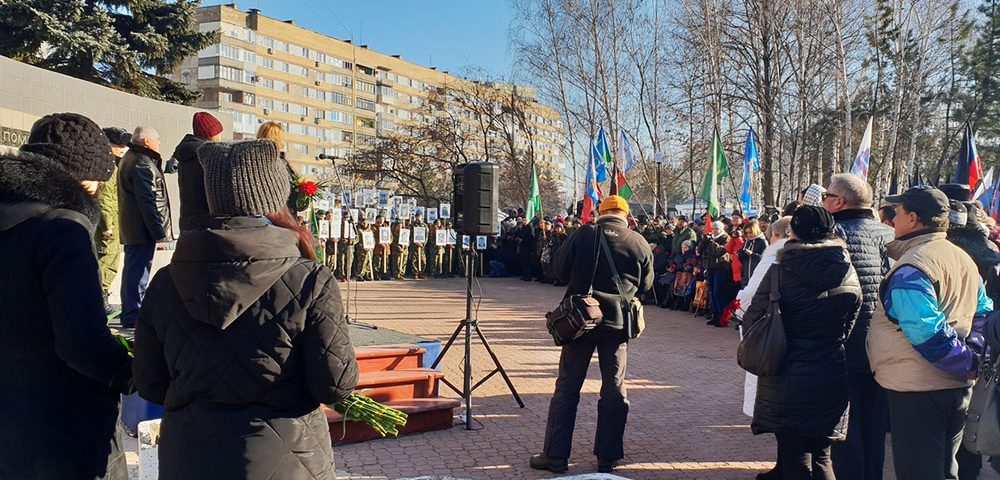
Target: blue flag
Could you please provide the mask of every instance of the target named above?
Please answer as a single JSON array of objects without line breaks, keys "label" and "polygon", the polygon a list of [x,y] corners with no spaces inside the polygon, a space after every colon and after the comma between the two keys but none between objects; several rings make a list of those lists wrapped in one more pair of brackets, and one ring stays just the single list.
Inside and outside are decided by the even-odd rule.
[{"label": "blue flag", "polygon": [[622,155],[625,160],[625,164],[622,169],[622,173],[627,173],[637,162],[637,158],[632,150],[624,129],[620,129],[620,142]]},{"label": "blue flag", "polygon": [[760,170],[760,158],[756,142],[756,137],[754,131],[751,126],[746,137],[743,164],[743,171],[742,188],[740,196],[740,200],[743,205],[744,212],[751,211],[752,191],[752,183],[753,173]]},{"label": "blue flag", "polygon": [[[591,152],[591,160],[594,166],[596,178],[596,182],[600,183],[606,181],[608,177],[607,168],[607,163],[603,160],[604,156],[601,149],[601,143],[603,132],[602,128],[599,133],[597,141],[590,144],[592,145]],[[605,141],[605,147],[606,145],[606,139]]]}]

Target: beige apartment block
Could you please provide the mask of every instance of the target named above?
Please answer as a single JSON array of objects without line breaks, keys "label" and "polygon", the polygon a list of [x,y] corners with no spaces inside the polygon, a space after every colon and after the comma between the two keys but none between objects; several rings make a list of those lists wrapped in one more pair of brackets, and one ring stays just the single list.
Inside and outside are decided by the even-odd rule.
[{"label": "beige apartment block", "polygon": [[[233,117],[235,138],[252,138],[260,124],[266,121],[275,121],[284,125],[287,135],[286,156],[298,174],[333,180],[332,161],[318,159],[321,154],[343,159],[375,144],[381,136],[401,131],[408,122],[421,121],[420,108],[435,93],[470,85],[470,81],[451,74],[404,60],[401,56],[381,53],[351,42],[334,38],[297,26],[293,20],[279,20],[265,16],[259,10],[239,11],[235,4],[201,7],[198,12],[199,30],[220,32],[220,40],[184,62],[169,78],[185,83],[203,94],[196,106],[206,109],[216,109],[229,113]],[[533,132],[535,159],[561,170],[564,165],[564,130],[558,112],[537,102],[535,88],[517,86],[517,93],[528,100],[527,116]],[[496,96],[510,92],[512,85],[488,84]],[[527,139],[518,139],[520,148],[527,152]]]}]

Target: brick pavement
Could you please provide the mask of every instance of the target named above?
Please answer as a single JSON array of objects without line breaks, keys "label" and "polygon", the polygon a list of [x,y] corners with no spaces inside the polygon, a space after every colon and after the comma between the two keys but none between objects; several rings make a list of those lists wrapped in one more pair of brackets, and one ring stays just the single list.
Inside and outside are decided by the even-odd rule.
[{"label": "brick pavement", "polygon": [[[631,409],[625,441],[627,456],[617,474],[634,479],[724,479],[749,478],[772,465],[774,445],[772,436],[753,437],[749,430],[749,419],[741,413],[743,372],[734,363],[737,338],[733,330],[712,328],[690,315],[657,308],[647,308],[647,333],[631,345],[627,382]],[[448,431],[336,447],[336,469],[348,478],[399,478],[433,474],[478,479],[518,479],[553,478],[527,468],[528,456],[541,450],[547,408],[555,380],[559,353],[544,328],[544,312],[556,305],[564,289],[512,279],[482,279],[483,299],[479,309],[480,325],[512,378],[527,407],[520,409],[498,375],[475,391],[473,411],[479,430],[467,432],[461,424]],[[351,309],[358,320],[430,338],[446,340],[465,313],[464,279],[420,281],[364,282],[352,287]],[[592,473],[597,466],[592,451],[600,380],[595,358],[582,393],[569,474]],[[448,379],[461,383],[462,350],[452,350],[442,363]],[[484,349],[474,342],[473,365],[476,379],[489,372],[493,365]],[[442,386],[443,395],[456,396],[446,387]]]}]

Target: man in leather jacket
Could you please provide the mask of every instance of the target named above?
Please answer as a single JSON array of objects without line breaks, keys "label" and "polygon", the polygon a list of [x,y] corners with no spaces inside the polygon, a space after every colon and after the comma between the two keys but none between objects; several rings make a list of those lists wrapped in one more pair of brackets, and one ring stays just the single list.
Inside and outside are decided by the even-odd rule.
[{"label": "man in leather jacket", "polygon": [[121,291],[122,309],[121,324],[126,327],[134,326],[149,277],[156,242],[172,240],[169,200],[162,170],[162,159],[160,155],[160,136],[152,127],[138,127],[133,134],[129,149],[120,162],[118,178],[120,233],[125,255]]}]

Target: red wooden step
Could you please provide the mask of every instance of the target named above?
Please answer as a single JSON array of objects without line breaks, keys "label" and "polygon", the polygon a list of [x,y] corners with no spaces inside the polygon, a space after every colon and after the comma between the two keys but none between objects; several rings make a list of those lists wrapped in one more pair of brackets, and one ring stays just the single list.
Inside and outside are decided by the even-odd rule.
[{"label": "red wooden step", "polygon": [[[397,400],[382,403],[407,413],[408,417],[407,424],[399,430],[401,435],[437,430],[450,429],[454,424],[454,408],[459,407],[461,403],[457,400],[448,398],[418,398],[420,399]],[[346,436],[344,417],[338,413],[323,406],[327,418],[333,444],[356,442],[380,438],[382,436],[364,423],[351,421],[346,422]]]},{"label": "red wooden step", "polygon": [[406,344],[392,345],[364,346],[355,348],[355,354],[361,373],[389,370],[416,368],[420,368],[425,349],[416,345]]},{"label": "red wooden step", "polygon": [[419,398],[430,398],[438,396],[438,380],[445,376],[441,371],[425,368],[410,368],[402,370],[388,370],[364,373],[360,374],[356,391],[382,403],[392,400],[401,400]]}]

